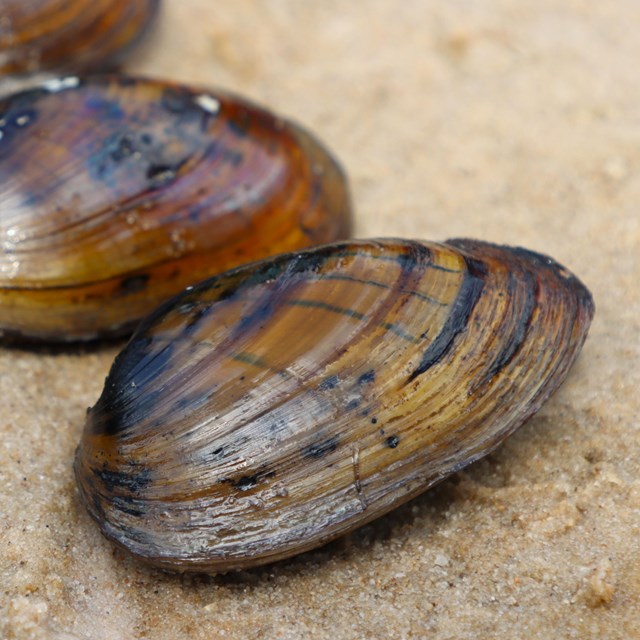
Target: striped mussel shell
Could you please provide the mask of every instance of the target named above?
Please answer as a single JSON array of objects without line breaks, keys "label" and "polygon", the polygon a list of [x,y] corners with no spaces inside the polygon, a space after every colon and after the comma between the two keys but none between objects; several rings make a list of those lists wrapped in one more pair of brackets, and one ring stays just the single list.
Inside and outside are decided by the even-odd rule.
[{"label": "striped mussel shell", "polygon": [[594,309],[590,293],[578,279],[551,259],[533,252],[465,239],[438,243],[398,240],[375,240],[338,243],[246,265],[187,289],[147,318],[114,362],[101,397],[89,412],[74,466],[82,502],[107,537],[152,565],[171,570],[215,572],[264,564],[317,547],[383,514],[489,452],[535,412],[564,379],[586,337]]},{"label": "striped mussel shell", "polygon": [[0,7],[0,77],[15,74],[31,73],[48,70],[85,71],[92,69],[104,69],[113,64],[140,39],[158,10],[159,0],[3,0]]},{"label": "striped mussel shell", "polygon": [[240,98],[223,93],[191,88],[166,82],[119,76],[60,78],[0,102],[0,332],[5,338],[58,341],[81,340],[126,333],[156,306],[190,284],[243,263],[283,252],[346,238],[350,234],[351,210],[346,179],[340,167],[323,145],[302,128]]}]

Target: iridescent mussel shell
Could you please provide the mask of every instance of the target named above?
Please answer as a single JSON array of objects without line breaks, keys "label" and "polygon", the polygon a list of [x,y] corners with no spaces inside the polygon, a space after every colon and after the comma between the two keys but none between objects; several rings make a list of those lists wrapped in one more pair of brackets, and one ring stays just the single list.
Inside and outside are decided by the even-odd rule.
[{"label": "iridescent mussel shell", "polygon": [[3,0],[0,6],[0,75],[31,73],[44,70],[79,70],[104,69],[137,42],[157,12],[159,0]]},{"label": "iridescent mussel shell", "polygon": [[100,399],[89,412],[74,466],[81,499],[106,536],[148,563],[170,570],[217,572],[275,561],[324,544],[390,510],[495,448],[533,413],[565,378],[585,339],[594,309],[590,294],[578,279],[551,259],[529,251],[468,240],[455,240],[440,244],[414,241],[382,240],[339,243],[243,266],[197,285],[171,300],[145,320],[113,366]]},{"label": "iridescent mussel shell", "polygon": [[51,81],[43,87],[0,101],[0,332],[7,337],[66,341],[124,333],[160,303],[188,285],[242,263],[278,253],[349,237],[351,220],[350,200],[344,174],[326,149],[305,130],[239,98],[155,81],[109,76],[82,80],[72,77]]}]

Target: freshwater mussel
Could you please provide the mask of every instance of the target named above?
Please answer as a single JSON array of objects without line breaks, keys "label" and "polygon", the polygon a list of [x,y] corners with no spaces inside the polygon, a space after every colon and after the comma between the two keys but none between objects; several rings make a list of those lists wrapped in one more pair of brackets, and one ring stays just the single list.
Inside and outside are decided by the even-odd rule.
[{"label": "freshwater mussel", "polygon": [[125,51],[138,41],[157,11],[159,0],[3,0],[0,4],[0,75],[32,73],[45,70],[77,70],[103,69],[112,64]]},{"label": "freshwater mussel", "polygon": [[237,97],[158,81],[118,76],[60,78],[0,101],[0,333],[9,338],[67,341],[126,333],[158,304],[190,284],[237,265],[269,255],[344,238],[350,234],[351,214],[348,190],[343,172],[327,150],[305,130]]},{"label": "freshwater mussel", "polygon": [[525,250],[468,240],[454,240],[439,244],[414,241],[382,240],[345,242],[289,254],[240,267],[191,287],[146,318],[114,363],[99,401],[89,412],[74,466],[82,502],[106,536],[148,563],[170,570],[215,572],[272,562],[321,545],[387,512],[490,451],[534,413],[565,378],[586,337],[594,309],[590,293],[576,277],[548,257]]}]

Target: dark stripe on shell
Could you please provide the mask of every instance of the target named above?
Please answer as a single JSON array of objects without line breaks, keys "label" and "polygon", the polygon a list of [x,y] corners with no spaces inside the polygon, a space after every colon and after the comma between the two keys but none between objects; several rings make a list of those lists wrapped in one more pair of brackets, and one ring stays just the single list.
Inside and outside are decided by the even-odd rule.
[{"label": "dark stripe on shell", "polygon": [[478,386],[484,385],[509,364],[521,347],[525,339],[536,306],[537,284],[536,278],[529,271],[520,271],[517,278],[514,273],[510,273],[508,282],[506,295],[515,298],[516,294],[516,289],[520,287],[524,288],[524,304],[520,310],[516,324],[510,336],[506,337],[502,340],[503,347],[498,353],[489,368],[485,376],[479,381]]},{"label": "dark stripe on shell", "polygon": [[316,459],[324,457],[327,454],[336,450],[338,445],[338,440],[337,436],[335,436],[325,440],[313,443],[303,449],[303,457],[307,458]]},{"label": "dark stripe on shell", "polygon": [[442,359],[452,347],[456,337],[461,333],[465,331],[469,317],[481,294],[484,286],[484,278],[486,274],[486,267],[478,260],[465,256],[464,257],[467,268],[457,297],[452,306],[448,317],[441,331],[434,339],[424,353],[418,367],[412,372],[407,381],[408,384],[424,373],[431,367]]}]

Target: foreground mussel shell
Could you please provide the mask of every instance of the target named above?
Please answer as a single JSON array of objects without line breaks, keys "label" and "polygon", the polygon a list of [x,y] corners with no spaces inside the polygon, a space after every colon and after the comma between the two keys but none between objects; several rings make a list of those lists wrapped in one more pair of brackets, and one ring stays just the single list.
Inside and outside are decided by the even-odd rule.
[{"label": "foreground mussel shell", "polygon": [[43,70],[77,70],[104,69],[137,41],[157,12],[159,0],[2,0],[0,7],[0,75],[31,73]]},{"label": "foreground mussel shell", "polygon": [[86,78],[66,77],[0,102],[0,331],[5,337],[65,341],[123,333],[162,302],[190,284],[240,264],[271,255],[349,237],[351,220],[350,202],[345,177],[326,149],[305,130],[237,97],[155,81],[118,76]]},{"label": "foreground mussel shell", "polygon": [[531,416],[565,377],[585,339],[594,308],[589,292],[573,275],[547,257],[524,250],[461,239],[441,244],[392,240],[340,243],[244,266],[191,288],[147,318],[115,362],[98,403],[90,410],[74,465],[81,499],[105,535],[148,563],[171,570],[214,572],[263,564],[314,548],[390,510],[488,452]]}]

